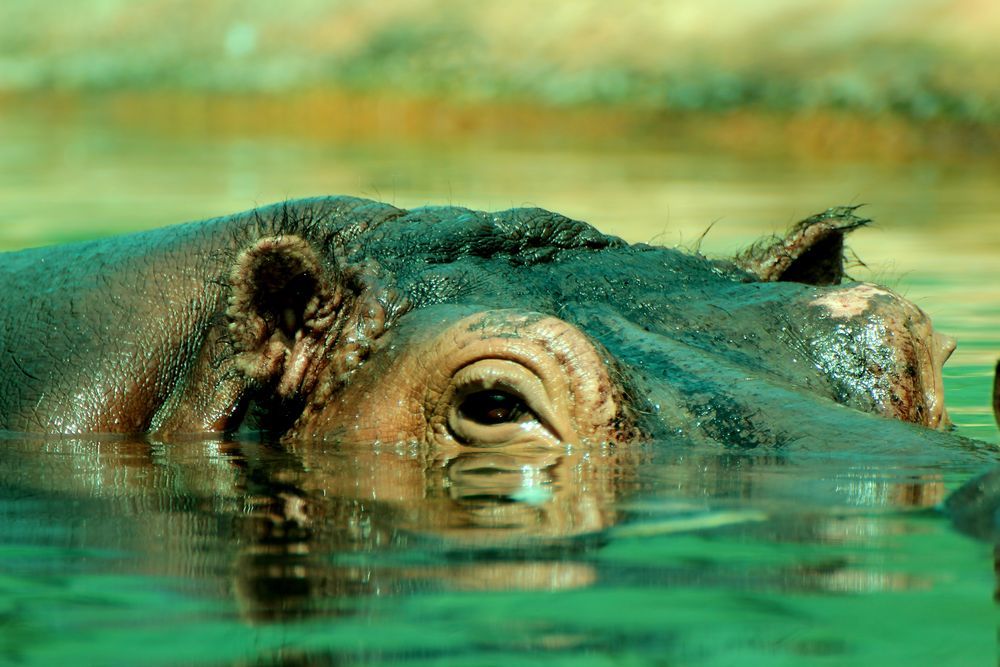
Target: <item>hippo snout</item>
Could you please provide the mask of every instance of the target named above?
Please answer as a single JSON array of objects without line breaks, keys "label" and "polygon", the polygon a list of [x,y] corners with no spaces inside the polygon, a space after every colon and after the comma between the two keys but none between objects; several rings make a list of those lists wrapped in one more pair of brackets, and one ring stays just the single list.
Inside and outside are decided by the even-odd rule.
[{"label": "hippo snout", "polygon": [[813,354],[816,363],[831,379],[835,386],[838,400],[878,414],[935,428],[943,428],[951,425],[944,406],[943,366],[957,345],[953,339],[934,330],[929,317],[913,303],[886,288],[862,282],[827,291],[817,296],[810,304],[818,319]]}]

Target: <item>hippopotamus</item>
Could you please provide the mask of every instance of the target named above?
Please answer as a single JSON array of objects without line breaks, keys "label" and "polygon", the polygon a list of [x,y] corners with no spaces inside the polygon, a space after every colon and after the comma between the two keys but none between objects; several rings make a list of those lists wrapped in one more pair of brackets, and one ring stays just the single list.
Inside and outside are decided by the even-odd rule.
[{"label": "hippopotamus", "polygon": [[532,207],[485,213],[452,206],[406,209],[355,197],[322,197],[289,201],[232,215],[112,238],[5,254],[0,269],[4,295],[0,365],[0,429],[51,434],[144,433],[164,441],[253,430],[279,439],[422,443],[444,448],[533,448],[644,443],[697,443],[744,450],[841,450],[918,456],[929,451],[984,457],[969,441],[949,432],[940,372],[954,345],[917,306],[883,286],[849,281],[844,271],[844,237],[867,223],[852,206],[828,209],[728,259],[710,259],[698,253],[624,241],[557,213]]}]

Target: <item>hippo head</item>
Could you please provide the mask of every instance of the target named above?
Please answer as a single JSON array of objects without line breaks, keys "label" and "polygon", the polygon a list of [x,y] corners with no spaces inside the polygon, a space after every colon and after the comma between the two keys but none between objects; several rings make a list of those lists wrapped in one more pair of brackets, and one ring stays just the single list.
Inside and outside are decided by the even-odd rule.
[{"label": "hippo head", "polygon": [[926,314],[885,287],[844,281],[843,238],[865,222],[849,208],[834,209],[801,222],[786,237],[765,240],[734,259],[717,261],[679,250],[624,242],[584,224],[538,208],[485,213],[450,207],[403,210],[362,200],[335,199],[292,203],[255,212],[232,268],[226,314],[239,370],[255,389],[245,423],[296,438],[320,437],[362,442],[421,442],[447,448],[493,447],[526,448],[570,444],[676,440],[717,443],[731,447],[861,447],[929,432],[900,422],[938,428],[949,424],[943,407],[941,368],[954,346],[951,340],[935,333]]}]

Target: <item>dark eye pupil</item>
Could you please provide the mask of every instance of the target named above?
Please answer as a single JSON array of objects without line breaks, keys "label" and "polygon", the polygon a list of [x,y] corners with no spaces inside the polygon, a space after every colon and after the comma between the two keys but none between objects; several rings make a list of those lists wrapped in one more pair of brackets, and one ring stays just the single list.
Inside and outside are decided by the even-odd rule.
[{"label": "dark eye pupil", "polygon": [[464,399],[460,407],[463,416],[479,424],[490,425],[516,421],[524,414],[524,405],[520,399],[503,391],[487,390],[471,394]]}]

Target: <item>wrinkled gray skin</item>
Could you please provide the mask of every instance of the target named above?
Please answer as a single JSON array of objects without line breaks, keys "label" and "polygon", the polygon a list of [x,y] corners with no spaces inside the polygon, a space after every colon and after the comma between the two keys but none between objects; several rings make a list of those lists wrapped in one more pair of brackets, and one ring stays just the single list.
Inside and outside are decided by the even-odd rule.
[{"label": "wrinkled gray skin", "polygon": [[[715,261],[673,249],[627,244],[583,224],[537,208],[484,213],[448,207],[407,210],[355,198],[319,198],[290,202],[237,215],[99,241],[7,254],[0,265],[4,294],[0,338],[0,429],[48,433],[153,432],[164,438],[191,432],[231,432],[247,427],[293,436],[316,431],[303,415],[322,386],[324,400],[333,400],[361,367],[428,334],[433,322],[451,312],[516,311],[556,316],[582,330],[597,346],[620,406],[607,440],[668,443],[717,442],[721,447],[832,451],[934,460],[951,457],[986,461],[990,456],[977,444],[931,426],[947,424],[933,389],[934,366],[946,357],[920,312],[888,292],[842,282],[843,235],[866,222],[839,208],[802,224],[785,239],[774,239],[731,261]],[[328,355],[332,370],[321,380],[287,379],[274,369],[293,365],[287,349],[311,327],[325,331],[325,342],[300,354]],[[286,239],[303,240],[309,249],[286,256],[267,254]],[[285,350],[249,359],[255,347]],[[861,293],[861,304],[828,305]]]}]

